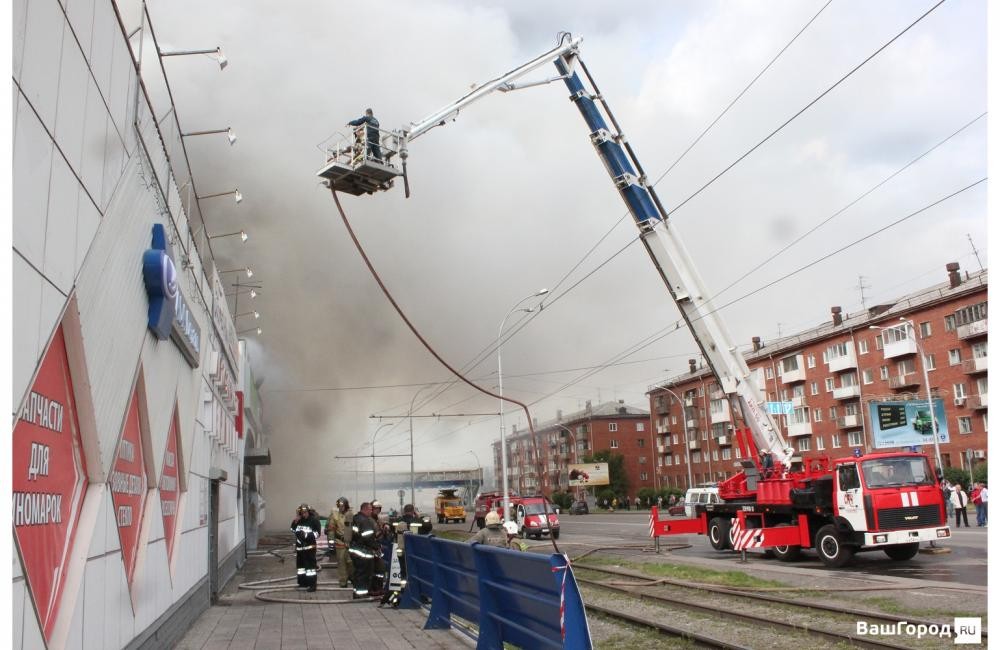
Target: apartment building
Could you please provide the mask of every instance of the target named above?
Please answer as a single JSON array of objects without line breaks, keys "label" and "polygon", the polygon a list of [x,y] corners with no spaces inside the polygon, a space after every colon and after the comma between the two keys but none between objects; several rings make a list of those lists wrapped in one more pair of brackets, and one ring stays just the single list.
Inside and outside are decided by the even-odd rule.
[{"label": "apartment building", "polygon": [[[935,423],[943,465],[967,469],[987,458],[988,405],[987,272],[961,274],[958,264],[947,264],[947,281],[854,314],[843,314],[840,307],[833,307],[827,323],[766,343],[756,336],[745,358],[768,402],[780,403],[788,412],[775,417],[787,442],[803,460],[895,448],[917,448],[934,458],[933,434],[928,423],[920,444],[895,444],[883,426],[893,413],[926,413],[925,371],[935,403]],[[739,470],[733,465],[741,456],[732,434],[744,425],[708,369],[691,359],[688,372],[649,388],[650,418],[656,441],[656,471],[661,485],[678,487],[723,480]]]},{"label": "apartment building", "polygon": [[[539,493],[550,495],[555,491],[568,491],[568,465],[583,462],[584,456],[602,451],[609,451],[623,455],[631,496],[642,487],[654,487],[655,442],[650,427],[650,415],[648,411],[626,406],[623,401],[602,403],[594,407],[588,399],[584,409],[567,415],[558,410],[555,419],[535,424],[534,438],[531,431],[518,431],[515,426],[506,441],[508,449],[508,478],[510,490],[522,495]],[[499,489],[502,485],[501,444],[498,440],[493,443],[494,477]]]}]

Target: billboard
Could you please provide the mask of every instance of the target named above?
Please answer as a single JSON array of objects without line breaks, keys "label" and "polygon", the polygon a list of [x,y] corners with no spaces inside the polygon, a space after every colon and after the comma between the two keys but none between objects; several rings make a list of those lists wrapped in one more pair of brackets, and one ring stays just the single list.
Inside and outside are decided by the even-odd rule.
[{"label": "billboard", "polygon": [[[909,400],[907,401],[874,401],[869,404],[869,412],[873,433],[873,447],[879,449],[934,444],[933,433],[933,424],[928,408],[928,402],[921,400]],[[942,444],[949,442],[949,432],[943,401],[936,398],[933,402],[934,417],[938,431],[938,442]]]},{"label": "billboard", "polygon": [[609,484],[609,471],[607,463],[590,463],[588,464],[571,464],[568,466],[569,474],[569,486],[596,486]]}]

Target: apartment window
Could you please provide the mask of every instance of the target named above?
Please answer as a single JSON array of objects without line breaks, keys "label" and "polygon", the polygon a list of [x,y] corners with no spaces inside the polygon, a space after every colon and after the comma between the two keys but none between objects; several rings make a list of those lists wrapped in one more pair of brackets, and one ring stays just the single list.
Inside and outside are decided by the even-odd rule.
[{"label": "apartment window", "polygon": [[873,370],[869,369],[865,369],[862,374],[863,384],[868,385],[874,382],[873,374]]},{"label": "apartment window", "polygon": [[797,447],[799,451],[803,452],[810,451],[810,438],[806,436],[798,438],[797,443]]},{"label": "apartment window", "polygon": [[924,366],[928,371],[936,369],[936,362],[935,357],[933,353],[929,354],[924,354],[923,359]]},{"label": "apartment window", "polygon": [[888,380],[889,376],[889,369],[887,365],[880,366],[880,380]]},{"label": "apartment window", "polygon": [[883,339],[881,334],[878,335],[877,334],[874,340],[875,340],[875,346],[876,350],[882,350],[883,348]]},{"label": "apartment window", "polygon": [[805,396],[805,389],[804,384],[796,384],[792,389],[791,393],[793,397],[800,397],[800,398]]},{"label": "apartment window", "polygon": [[811,369],[816,367],[816,359],[814,354],[809,354],[807,358],[807,367]]},{"label": "apartment window", "polygon": [[818,436],[816,439],[816,450],[821,451],[825,450],[825,442],[823,436]]},{"label": "apartment window", "polygon": [[672,437],[672,445],[677,445],[678,443],[678,434],[672,434],[671,439]]},{"label": "apartment window", "polygon": [[714,423],[711,425],[712,431],[712,436],[716,438],[726,435],[728,426],[726,422],[720,422],[718,423]]},{"label": "apartment window", "polygon": [[858,414],[858,403],[854,402],[851,402],[844,405],[844,413],[849,416]]},{"label": "apartment window", "polygon": [[966,397],[966,387],[964,383],[953,384],[953,394],[954,398],[958,399]]},{"label": "apartment window", "polygon": [[663,457],[660,458],[660,463],[662,467],[662,465],[671,466],[673,463],[673,456],[668,454],[665,458],[665,462]]},{"label": "apartment window", "polygon": [[643,448],[645,444],[645,439],[641,438],[636,438],[636,443],[638,447]]},{"label": "apartment window", "polygon": [[793,372],[799,370],[798,361],[798,355],[791,355],[793,356],[786,357],[781,360],[781,365],[782,373]]},{"label": "apartment window", "polygon": [[946,315],[944,318],[944,328],[946,332],[950,332],[956,330],[956,320],[954,314],[950,315]]},{"label": "apartment window", "polygon": [[645,422],[637,422],[636,425],[636,431],[638,432],[642,432],[645,430],[644,427]]},{"label": "apartment window", "polygon": [[701,438],[703,441],[707,441],[709,437],[709,433],[708,429],[706,429],[701,431]]},{"label": "apartment window", "polygon": [[955,312],[956,321],[958,325],[963,325],[982,320],[987,319],[987,302],[983,302],[960,309]]},{"label": "apartment window", "polygon": [[774,375],[773,370],[771,367],[765,367],[765,378],[768,379],[773,379]]},{"label": "apartment window", "polygon": [[931,336],[932,329],[930,322],[921,322],[919,325],[920,336],[922,339]]},{"label": "apartment window", "polygon": [[721,450],[721,460],[731,460],[732,455],[732,451],[730,447],[726,447]]},{"label": "apartment window", "polygon": [[790,395],[791,395],[790,391],[786,388],[787,389],[783,389],[781,393],[783,402],[784,401],[788,401],[790,399]]},{"label": "apartment window", "polygon": [[719,456],[717,448],[716,450],[712,450],[712,459],[713,461],[717,461],[719,460]]},{"label": "apartment window", "polygon": [[953,366],[961,364],[961,349],[952,349],[948,351],[949,357],[949,365]]},{"label": "apartment window", "polygon": [[983,425],[984,431],[988,431],[988,416],[985,412],[982,416]]},{"label": "apartment window", "polygon": [[610,422],[608,426],[608,431],[611,432],[617,432],[618,428],[618,426],[616,422]]},{"label": "apartment window", "polygon": [[830,407],[829,408],[829,418],[832,422],[833,421],[838,417],[837,412],[837,408],[836,406],[832,406]]},{"label": "apartment window", "polygon": [[614,439],[611,439],[610,442],[609,447],[612,449],[616,449],[619,447],[618,440]]},{"label": "apartment window", "polygon": [[648,479],[648,474],[647,472],[644,472],[640,473],[640,480],[643,481],[647,481]]},{"label": "apartment window", "polygon": [[842,446],[840,434],[831,434],[831,447],[835,449]]},{"label": "apartment window", "polygon": [[813,421],[816,422],[822,422],[822,409],[818,408],[812,409]]},{"label": "apartment window", "polygon": [[741,452],[739,448],[737,447],[735,451],[735,457],[736,459],[740,459],[741,457]]},{"label": "apartment window", "polygon": [[858,342],[859,354],[869,354],[869,344],[867,340],[861,340]]},{"label": "apartment window", "polygon": [[647,462],[647,458],[644,456],[639,456],[638,459],[638,463],[640,464],[644,464]]},{"label": "apartment window", "polygon": [[856,386],[858,382],[856,372],[848,372],[840,374],[840,382],[842,387]]},{"label": "apartment window", "polygon": [[810,384],[810,394],[814,396],[819,394],[818,382],[813,380]]},{"label": "apartment window", "polygon": [[677,416],[675,415],[671,415],[670,420],[672,425],[676,425],[677,423]]},{"label": "apartment window", "polygon": [[976,390],[977,394],[982,395],[986,395],[988,392],[988,377],[983,377],[976,380]]},{"label": "apartment window", "polygon": [[691,457],[691,462],[694,463],[700,463],[701,461],[701,454],[700,450],[692,452]]},{"label": "apartment window", "polygon": [[788,420],[790,424],[803,424],[809,422],[809,409],[804,407],[800,408],[794,408]]},{"label": "apartment window", "polygon": [[835,385],[835,381],[833,377],[829,377],[825,379],[825,386],[826,392],[833,392]]},{"label": "apartment window", "polygon": [[972,352],[972,358],[976,359],[980,358],[984,358],[988,356],[988,346],[986,342],[981,342],[973,345],[971,350]]},{"label": "apartment window", "polygon": [[972,433],[972,418],[967,416],[958,417],[958,429],[960,434],[968,434]]},{"label": "apartment window", "polygon": [[860,447],[862,444],[862,431],[853,431],[848,433],[848,445],[852,447]]},{"label": "apartment window", "polygon": [[841,342],[827,347],[826,354],[827,359],[835,359],[849,355],[848,354],[848,344],[845,342]]}]

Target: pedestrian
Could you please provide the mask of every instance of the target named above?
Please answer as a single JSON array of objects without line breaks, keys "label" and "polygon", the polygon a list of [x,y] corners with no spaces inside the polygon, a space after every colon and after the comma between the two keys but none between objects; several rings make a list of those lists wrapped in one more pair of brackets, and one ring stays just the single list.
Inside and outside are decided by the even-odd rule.
[{"label": "pedestrian", "polygon": [[[381,162],[382,158],[379,141],[379,121],[374,117],[372,108],[367,108],[363,116],[349,122],[347,126],[360,127],[364,124],[367,144],[367,152],[373,158]],[[361,132],[359,127],[357,132]]]},{"label": "pedestrian", "polygon": [[941,485],[945,503],[946,505],[946,519],[949,521],[954,514],[954,505],[951,500],[953,486],[947,479],[943,479]]},{"label": "pedestrian", "polygon": [[316,552],[317,543],[321,530],[319,519],[308,505],[303,503],[296,509],[296,515],[291,524],[291,529],[295,536],[296,562],[296,574],[298,586],[310,592],[316,592],[317,573]]},{"label": "pedestrian", "polygon": [[618,507],[619,503],[617,497],[614,497],[611,502],[611,512],[615,511]]},{"label": "pedestrian", "polygon": [[351,521],[353,517],[348,499],[340,496],[336,502],[336,508],[331,512],[327,522],[326,531],[328,538],[332,540],[336,557],[338,572],[338,580],[340,588],[346,588],[353,571],[351,556],[348,551],[351,535]]},{"label": "pedestrian", "polygon": [[371,517],[372,510],[370,502],[365,502],[360,505],[359,511],[352,520],[351,529],[350,553],[354,564],[354,575],[353,580],[355,598],[366,598],[370,596],[375,557],[380,547],[376,537],[376,523]]},{"label": "pedestrian", "polygon": [[955,528],[961,527],[961,521],[964,520],[965,526],[969,527],[966,509],[968,502],[968,498],[966,494],[962,489],[962,485],[958,483],[953,486],[951,501],[955,509]]},{"label": "pedestrian", "polygon": [[485,516],[485,527],[477,532],[469,541],[470,544],[480,544],[504,548],[509,548],[507,534],[502,525],[499,514],[495,511],[490,511]]},{"label": "pedestrian", "polygon": [[510,549],[513,550],[527,551],[528,547],[527,544],[518,538],[519,533],[517,523],[513,521],[508,521],[503,524],[503,528],[506,534],[506,538]]},{"label": "pedestrian", "polygon": [[372,517],[376,525],[376,539],[379,543],[379,549],[373,561],[373,576],[372,581],[374,596],[381,595],[384,591],[387,574],[387,563],[385,558],[391,554],[391,547],[394,536],[387,515],[382,514],[382,504],[377,500],[372,500]]},{"label": "pedestrian", "polygon": [[986,483],[982,483],[981,492],[980,492],[982,507],[983,527],[988,527],[988,487]]},{"label": "pedestrian", "polygon": [[975,482],[970,497],[971,502],[975,505],[976,513],[977,527],[984,527],[985,509],[982,499],[982,493],[983,487],[981,483]]}]

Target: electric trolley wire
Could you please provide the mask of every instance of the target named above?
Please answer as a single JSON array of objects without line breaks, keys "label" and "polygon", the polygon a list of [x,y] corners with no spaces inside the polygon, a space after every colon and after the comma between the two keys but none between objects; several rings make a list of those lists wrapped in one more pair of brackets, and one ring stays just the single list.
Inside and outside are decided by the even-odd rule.
[{"label": "electric trolley wire", "polygon": [[674,207],[672,213],[674,214],[685,205],[760,147],[788,125],[827,95],[906,33],[946,1],[939,0],[936,4],[888,41],[821,93],[804,107],[794,114],[764,138],[739,157],[693,193]]}]

